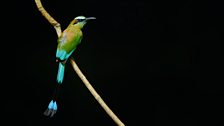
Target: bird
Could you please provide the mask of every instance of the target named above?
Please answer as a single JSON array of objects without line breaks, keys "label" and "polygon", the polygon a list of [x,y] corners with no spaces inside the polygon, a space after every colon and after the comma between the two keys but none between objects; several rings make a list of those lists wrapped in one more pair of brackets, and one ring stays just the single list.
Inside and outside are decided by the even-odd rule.
[{"label": "bird", "polygon": [[57,80],[57,84],[54,91],[53,96],[51,100],[48,105],[47,109],[44,111],[44,115],[47,116],[53,117],[57,111],[58,107],[57,106],[57,99],[59,92],[60,85],[62,84],[64,78],[65,66],[67,61],[76,49],[79,44],[81,43],[83,36],[82,28],[84,27],[89,20],[96,19],[95,17],[89,17],[81,16],[77,16],[72,20],[68,26],[62,33],[59,37],[57,41],[56,57],[56,61],[58,64]]}]

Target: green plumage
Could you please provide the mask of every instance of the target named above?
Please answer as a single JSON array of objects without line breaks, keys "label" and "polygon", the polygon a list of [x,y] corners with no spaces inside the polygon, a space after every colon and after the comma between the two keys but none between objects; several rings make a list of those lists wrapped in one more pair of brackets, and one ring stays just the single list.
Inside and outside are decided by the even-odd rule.
[{"label": "green plumage", "polygon": [[[78,23],[74,25],[73,22],[75,21],[72,21],[68,27],[64,30],[62,34],[59,38],[58,40],[58,44],[56,54],[56,58],[63,62],[67,62],[66,61],[71,55],[75,50],[78,44],[79,45],[81,43],[82,37],[83,36],[82,33],[81,29],[82,23]],[[57,81],[60,85],[62,82],[64,77],[64,73],[65,65],[61,63],[59,63],[58,73],[57,77]]]},{"label": "green plumage", "polygon": [[[68,29],[65,29],[60,37],[59,36],[58,43],[56,57],[60,59],[61,60],[67,60],[67,59],[76,48],[78,44],[79,45],[81,43],[82,37],[83,36],[82,32],[80,28],[81,28],[79,23],[74,25],[72,24],[71,24],[66,28]],[[62,50],[64,52],[65,50],[66,54],[61,54]]]},{"label": "green plumage", "polygon": [[68,53],[72,51],[75,47],[76,48],[77,45],[81,43],[82,36],[82,32],[81,29],[77,28],[77,26],[69,26],[62,34],[62,35],[58,40],[58,44],[57,49],[64,50]]},{"label": "green plumage", "polygon": [[[70,57],[77,47],[81,42],[83,35],[81,30],[86,23],[87,20],[92,19],[96,19],[93,17],[87,18],[83,16],[77,16],[62,33],[60,37],[58,39],[58,43],[56,53],[56,58],[59,63],[57,78],[57,82],[59,85],[62,84],[64,76],[65,66],[67,59]],[[56,101],[58,93],[58,90],[59,86],[56,86],[56,89],[52,99],[44,113],[44,115],[52,117],[56,112],[57,110],[57,105]]]}]

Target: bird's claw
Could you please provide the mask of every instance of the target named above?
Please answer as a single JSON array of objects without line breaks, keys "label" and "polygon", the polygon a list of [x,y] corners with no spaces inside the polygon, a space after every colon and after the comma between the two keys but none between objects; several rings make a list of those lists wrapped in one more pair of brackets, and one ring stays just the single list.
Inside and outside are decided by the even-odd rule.
[{"label": "bird's claw", "polygon": [[59,62],[63,64],[64,66],[66,64],[67,60],[68,59],[64,60],[61,60],[57,58],[56,61],[57,62]]}]

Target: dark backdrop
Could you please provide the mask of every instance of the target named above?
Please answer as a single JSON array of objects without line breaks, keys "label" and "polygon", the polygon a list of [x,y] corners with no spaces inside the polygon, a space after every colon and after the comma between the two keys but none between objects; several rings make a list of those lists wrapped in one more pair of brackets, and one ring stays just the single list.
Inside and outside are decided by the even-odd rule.
[{"label": "dark backdrop", "polygon": [[[64,30],[71,20],[78,15],[90,16],[94,16],[98,19],[87,23],[83,30],[84,36],[82,42],[72,56],[73,56],[81,69],[96,90],[119,118],[128,126],[159,126],[170,125],[174,126],[212,125],[222,125],[223,115],[224,110],[223,105],[224,88],[223,83],[223,64],[221,52],[221,43],[223,40],[223,3],[211,0],[198,2],[189,0],[180,1],[116,0],[42,0],[44,7],[61,25]],[[49,126],[87,126],[91,125],[98,126],[114,126],[116,125],[100,106],[93,97],[76,74],[69,63],[66,65],[65,76],[58,102],[58,111],[54,118],[47,118],[42,114],[47,107],[56,84],[57,64],[55,61],[55,54],[57,43],[57,36],[54,29],[40,13],[37,9],[34,0],[22,1],[21,6],[16,5],[15,11],[17,22],[21,29],[17,34],[18,36],[16,44],[16,65],[16,83],[10,87],[10,92],[15,92],[16,95],[7,99],[3,104],[11,109],[3,109],[8,113],[4,115],[11,122],[22,123],[23,125],[34,126],[48,125]]]}]

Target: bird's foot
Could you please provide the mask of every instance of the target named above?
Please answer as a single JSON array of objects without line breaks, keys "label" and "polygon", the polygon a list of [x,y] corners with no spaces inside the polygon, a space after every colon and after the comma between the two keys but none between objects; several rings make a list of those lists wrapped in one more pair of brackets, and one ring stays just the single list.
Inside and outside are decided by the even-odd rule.
[{"label": "bird's foot", "polygon": [[56,62],[60,62],[61,63],[64,65],[66,64],[67,60],[68,59],[62,60],[58,58],[56,58]]},{"label": "bird's foot", "polygon": [[61,62],[64,66],[65,65],[67,60],[65,60]]}]

